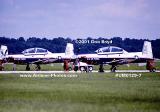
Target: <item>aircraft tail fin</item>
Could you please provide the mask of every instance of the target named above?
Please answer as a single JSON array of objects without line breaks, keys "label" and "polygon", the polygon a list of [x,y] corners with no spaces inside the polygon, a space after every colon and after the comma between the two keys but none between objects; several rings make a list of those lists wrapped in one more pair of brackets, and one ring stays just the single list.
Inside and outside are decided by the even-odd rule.
[{"label": "aircraft tail fin", "polygon": [[152,42],[145,41],[143,47],[142,54],[148,58],[153,58],[152,48],[151,43]]},{"label": "aircraft tail fin", "polygon": [[69,56],[73,56],[74,54],[74,49],[73,44],[69,43],[67,43],[66,50],[65,51],[65,55]]},{"label": "aircraft tail fin", "polygon": [[4,58],[7,54],[8,56],[8,50],[7,46],[1,45],[0,52],[0,58]]}]

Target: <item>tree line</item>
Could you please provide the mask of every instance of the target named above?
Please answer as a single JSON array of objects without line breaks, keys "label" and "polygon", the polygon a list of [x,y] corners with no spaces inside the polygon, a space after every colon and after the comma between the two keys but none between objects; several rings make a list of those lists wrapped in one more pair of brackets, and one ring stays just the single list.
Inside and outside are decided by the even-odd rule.
[{"label": "tree line", "polygon": [[[20,37],[16,39],[15,38],[1,37],[0,38],[0,45],[6,45],[8,48],[9,54],[14,54],[21,53],[23,50],[34,47],[39,47],[44,48],[50,51],[51,52],[56,53],[65,52],[66,44],[69,43],[73,43],[74,45],[74,52],[78,54],[79,53],[92,53],[99,48],[109,46],[107,45],[113,46],[117,46],[122,48],[129,52],[141,52],[142,50],[143,44],[145,40],[152,42],[152,46],[153,54],[155,58],[160,58],[160,39],[153,40],[141,39],[135,39],[127,38],[123,39],[120,37],[114,37],[110,39],[108,39],[100,37],[96,39],[89,37],[85,39],[76,39],[66,38],[60,37],[51,39],[43,38],[31,37],[25,40],[24,37]],[[92,42],[85,43],[77,42],[77,40],[92,40],[97,41],[106,40],[111,41],[113,42],[108,44],[104,43],[90,43]]]}]

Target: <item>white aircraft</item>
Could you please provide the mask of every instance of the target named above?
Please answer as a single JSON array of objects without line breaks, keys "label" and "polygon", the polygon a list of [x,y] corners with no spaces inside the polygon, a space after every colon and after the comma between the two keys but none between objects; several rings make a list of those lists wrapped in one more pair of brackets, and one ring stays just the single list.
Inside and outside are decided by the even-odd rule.
[{"label": "white aircraft", "polygon": [[7,47],[2,45],[0,51],[0,60],[2,60],[8,62],[12,62],[15,64],[22,64],[27,65],[26,68],[26,70],[30,70],[29,64],[35,64],[37,65],[36,69],[38,70],[42,69],[40,68],[40,64],[57,63],[62,63],[66,61],[64,60],[69,60],[69,62],[74,62],[79,61],[84,62],[91,65],[100,65],[99,71],[102,72],[104,71],[103,66],[107,64],[112,66],[111,69],[112,72],[115,72],[117,65],[127,64],[132,63],[147,63],[146,66],[146,68],[152,72],[155,71],[154,62],[152,51],[152,49],[151,42],[145,41],[144,44],[142,51],[143,52],[130,52],[130,53],[121,48],[113,46],[106,47],[100,48],[94,52],[97,52],[94,54],[84,54],[74,55],[73,49],[73,44],[69,43],[67,44],[66,48],[65,53],[52,53],[45,49],[41,48],[33,48],[27,49],[22,52],[22,54],[8,55],[8,52]]},{"label": "white aircraft", "polygon": [[106,47],[100,48],[94,52],[97,52],[94,54],[82,54],[78,55],[79,60],[83,62],[86,62],[87,64],[100,65],[99,71],[102,72],[104,71],[103,66],[103,65],[107,64],[112,66],[111,69],[112,72],[115,72],[117,65],[127,64],[132,63],[147,63],[146,68],[152,72],[155,71],[154,62],[152,51],[152,49],[151,42],[145,41],[143,47],[142,52],[128,52],[121,48],[113,46]]},{"label": "white aircraft", "polygon": [[16,64],[28,65],[26,67],[26,70],[30,70],[30,66],[29,66],[30,64],[34,64],[37,65],[36,70],[40,70],[41,69],[40,64],[57,63],[63,63],[65,59],[66,60],[70,60],[73,59],[74,54],[73,49],[74,51],[73,44],[69,43],[68,42],[66,48],[65,53],[52,53],[45,49],[41,48],[30,48],[23,51],[22,54],[20,54],[8,55],[8,51],[6,46],[2,45],[1,44],[0,55],[0,60],[5,60],[5,62],[10,62]]}]

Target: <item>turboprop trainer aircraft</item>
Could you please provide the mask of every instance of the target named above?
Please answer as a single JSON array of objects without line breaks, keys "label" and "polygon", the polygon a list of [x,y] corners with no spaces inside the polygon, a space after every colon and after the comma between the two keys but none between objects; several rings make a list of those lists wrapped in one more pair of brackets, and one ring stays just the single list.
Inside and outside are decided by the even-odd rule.
[{"label": "turboprop trainer aircraft", "polygon": [[73,44],[69,43],[68,42],[66,48],[65,53],[52,53],[45,49],[41,48],[30,48],[23,51],[22,54],[20,54],[8,55],[8,52],[7,47],[2,45],[0,51],[1,51],[0,55],[1,59],[5,60],[5,62],[10,62],[16,64],[28,65],[26,67],[26,70],[30,70],[30,66],[29,66],[30,64],[34,64],[37,65],[36,68],[36,70],[40,70],[41,69],[40,64],[57,63],[62,63],[65,61],[63,60],[68,60],[73,59],[74,51],[73,53],[74,48],[73,50]]},{"label": "turboprop trainer aircraft", "polygon": [[121,48],[113,46],[106,47],[100,48],[94,52],[97,52],[94,54],[82,54],[78,55],[79,60],[86,63],[96,65],[100,65],[99,71],[102,72],[104,71],[103,66],[104,65],[106,64],[111,65],[111,71],[114,72],[115,72],[117,65],[127,64],[132,63],[147,63],[146,66],[146,68],[152,72],[155,71],[154,62],[152,51],[151,42],[145,41],[143,47],[142,52],[128,52]]}]

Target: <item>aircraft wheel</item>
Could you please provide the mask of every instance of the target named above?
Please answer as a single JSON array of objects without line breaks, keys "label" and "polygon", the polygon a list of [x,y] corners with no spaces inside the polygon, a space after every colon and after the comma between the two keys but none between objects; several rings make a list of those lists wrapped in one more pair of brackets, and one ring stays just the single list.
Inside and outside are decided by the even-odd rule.
[{"label": "aircraft wheel", "polygon": [[156,72],[156,68],[154,68],[149,71],[151,72]]},{"label": "aircraft wheel", "polygon": [[30,71],[30,67],[29,64],[27,64],[26,69],[26,71]]},{"label": "aircraft wheel", "polygon": [[39,64],[38,63],[36,69],[37,71],[41,70],[41,68]]},{"label": "aircraft wheel", "polygon": [[91,67],[88,67],[89,71],[92,71],[93,69],[92,65]]},{"label": "aircraft wheel", "polygon": [[69,67],[69,71],[72,71],[72,67]]},{"label": "aircraft wheel", "polygon": [[112,70],[111,68],[111,72],[115,72],[115,71],[114,67]]},{"label": "aircraft wheel", "polygon": [[103,64],[100,64],[99,67],[99,71],[97,72],[104,72]]},{"label": "aircraft wheel", "polygon": [[85,71],[85,67],[80,67],[80,71]]},{"label": "aircraft wheel", "polygon": [[75,66],[74,69],[74,71],[78,71],[78,66]]},{"label": "aircraft wheel", "polygon": [[115,72],[116,70],[116,66],[112,66],[111,68],[111,72]]}]

